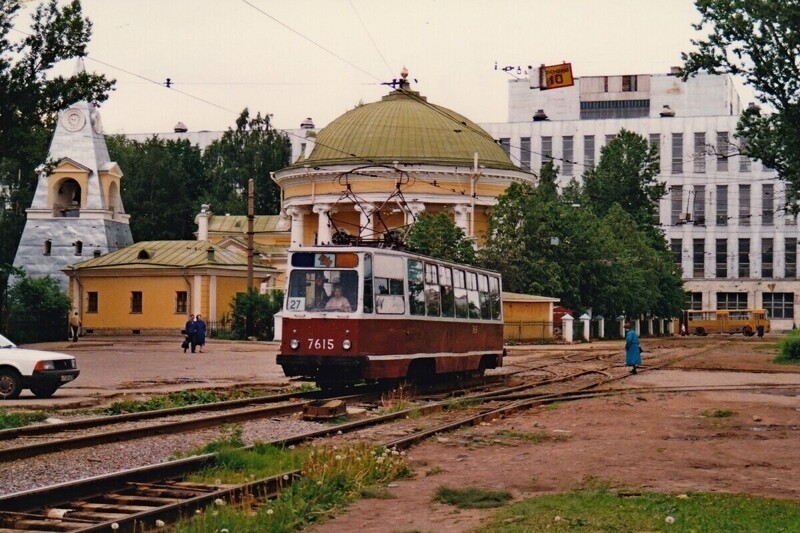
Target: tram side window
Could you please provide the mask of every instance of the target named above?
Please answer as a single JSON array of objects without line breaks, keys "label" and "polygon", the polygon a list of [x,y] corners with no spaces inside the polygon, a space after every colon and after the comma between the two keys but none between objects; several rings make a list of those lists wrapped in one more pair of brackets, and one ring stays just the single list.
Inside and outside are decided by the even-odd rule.
[{"label": "tram side window", "polygon": [[502,306],[500,288],[500,280],[496,277],[490,277],[489,280],[491,307],[491,318],[498,321],[502,315]]},{"label": "tram side window", "polygon": [[425,293],[426,315],[429,316],[440,316],[440,306],[441,302],[440,293],[440,288],[438,280],[438,272],[437,265],[428,263],[425,263]]},{"label": "tram side window", "polygon": [[402,279],[396,279],[375,277],[375,292],[376,312],[380,314],[405,314],[404,288]]},{"label": "tram side window", "polygon": [[477,274],[473,272],[466,272],[466,278],[469,318],[480,319],[480,302],[477,278]]},{"label": "tram side window", "polygon": [[455,307],[452,277],[452,269],[449,267],[439,266],[439,278],[441,295],[442,315],[444,317],[453,317],[455,312]]},{"label": "tram side window", "polygon": [[364,272],[363,293],[364,297],[363,308],[364,313],[373,313],[373,283],[372,260],[372,255],[368,253],[364,255]]},{"label": "tram side window", "polygon": [[491,319],[491,305],[489,291],[488,275],[480,274],[478,277],[478,282],[481,319]]},{"label": "tram side window", "polygon": [[423,265],[422,261],[408,260],[407,267],[408,275],[409,297],[409,310],[411,315],[425,316],[425,299],[424,286]]},{"label": "tram side window", "polygon": [[453,269],[453,276],[454,296],[455,304],[455,312],[457,318],[467,318],[469,315],[468,308],[468,302],[465,277],[465,271],[458,269]]}]

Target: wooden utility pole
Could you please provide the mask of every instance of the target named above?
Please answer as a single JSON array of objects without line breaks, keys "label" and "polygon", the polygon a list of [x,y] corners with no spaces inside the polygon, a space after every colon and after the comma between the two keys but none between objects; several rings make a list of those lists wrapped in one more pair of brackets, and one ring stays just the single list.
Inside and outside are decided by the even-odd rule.
[{"label": "wooden utility pole", "polygon": [[254,280],[253,267],[254,245],[253,238],[254,240],[254,180],[250,179],[248,183],[247,223],[247,286],[248,292],[253,291]]}]

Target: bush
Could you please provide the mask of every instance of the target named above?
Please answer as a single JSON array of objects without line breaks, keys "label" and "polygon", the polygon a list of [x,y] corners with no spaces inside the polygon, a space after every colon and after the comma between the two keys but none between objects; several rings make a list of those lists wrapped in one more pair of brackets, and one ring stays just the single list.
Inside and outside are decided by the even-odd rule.
[{"label": "bush", "polygon": [[779,348],[779,359],[796,361],[800,361],[800,330],[794,330],[786,336],[780,343]]},{"label": "bush", "polygon": [[20,344],[58,340],[66,340],[68,336],[68,315],[70,307],[69,296],[62,292],[57,280],[49,275],[43,278],[32,278],[23,274],[8,292],[9,335],[15,343]]},{"label": "bush", "polygon": [[259,340],[272,340],[274,335],[274,314],[281,309],[283,301],[283,291],[276,290],[263,295],[252,290],[246,293],[240,293],[236,295],[232,304],[232,337],[239,339],[244,339],[248,338],[247,323],[248,316],[252,317],[252,335]]}]

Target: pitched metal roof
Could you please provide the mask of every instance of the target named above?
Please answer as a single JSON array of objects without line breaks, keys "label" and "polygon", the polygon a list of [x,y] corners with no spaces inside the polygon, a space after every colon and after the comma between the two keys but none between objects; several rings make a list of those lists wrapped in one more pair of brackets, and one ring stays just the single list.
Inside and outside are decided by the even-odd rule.
[{"label": "pitched metal roof", "polygon": [[[247,216],[241,215],[212,215],[208,217],[208,230],[210,233],[239,234],[247,234]],[[286,229],[279,229],[279,224],[282,218],[278,215],[262,215],[254,217],[254,232],[258,233],[277,232],[286,232]]]},{"label": "pitched metal roof", "polygon": [[[75,270],[104,268],[125,269],[158,268],[211,268],[236,269],[247,268],[247,258],[241,255],[205,241],[143,241],[111,253],[79,262],[67,267],[67,270]],[[262,270],[275,270],[258,264],[255,268]]]}]

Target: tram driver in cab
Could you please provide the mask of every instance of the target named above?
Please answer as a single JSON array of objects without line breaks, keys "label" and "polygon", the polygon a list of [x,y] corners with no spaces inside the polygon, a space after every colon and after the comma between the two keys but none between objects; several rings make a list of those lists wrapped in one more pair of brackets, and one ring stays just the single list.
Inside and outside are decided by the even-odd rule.
[{"label": "tram driver in cab", "polygon": [[325,306],[325,310],[341,311],[346,312],[352,312],[352,307],[349,300],[343,295],[341,285],[334,285],[333,294],[327,302]]}]

